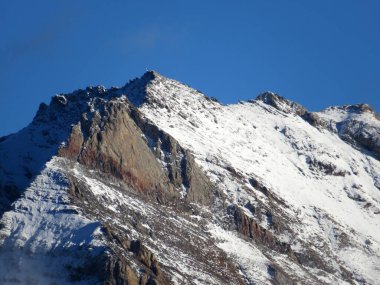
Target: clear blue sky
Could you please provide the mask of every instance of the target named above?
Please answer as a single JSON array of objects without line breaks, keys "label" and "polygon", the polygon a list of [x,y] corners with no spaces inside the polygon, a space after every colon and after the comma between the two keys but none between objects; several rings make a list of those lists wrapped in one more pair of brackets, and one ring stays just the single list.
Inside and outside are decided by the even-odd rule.
[{"label": "clear blue sky", "polygon": [[270,90],[301,103],[311,110],[319,110],[328,106],[364,102],[371,104],[380,112],[380,0],[323,0],[315,1],[295,0],[197,1],[112,0],[38,1],[0,0],[0,136],[15,131],[27,125],[33,117],[40,102],[49,102],[51,96],[57,93],[67,92],[90,85],[122,86],[130,79],[142,75],[146,68],[155,70],[166,76],[179,80],[227,103],[253,98],[262,91]]}]

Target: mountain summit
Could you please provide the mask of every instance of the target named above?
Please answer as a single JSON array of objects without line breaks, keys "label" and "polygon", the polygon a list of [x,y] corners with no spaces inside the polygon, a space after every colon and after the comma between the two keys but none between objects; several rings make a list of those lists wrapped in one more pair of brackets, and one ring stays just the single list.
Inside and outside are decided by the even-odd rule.
[{"label": "mountain summit", "polygon": [[54,96],[49,105],[42,103],[32,123],[17,133],[0,138],[0,284],[113,284],[374,284],[379,284],[380,267],[380,117],[366,104],[327,108],[320,112],[310,112],[303,106],[270,92],[263,93],[253,100],[230,105],[224,105],[192,88],[152,71],[118,88],[92,87]]}]

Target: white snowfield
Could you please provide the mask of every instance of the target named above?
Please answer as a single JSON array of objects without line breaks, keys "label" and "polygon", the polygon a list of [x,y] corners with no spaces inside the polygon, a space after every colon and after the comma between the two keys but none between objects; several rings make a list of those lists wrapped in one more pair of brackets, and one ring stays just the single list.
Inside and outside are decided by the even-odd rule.
[{"label": "white snowfield", "polygon": [[[380,180],[380,162],[372,157],[357,150],[342,140],[335,134],[326,130],[320,130],[312,126],[297,115],[284,113],[260,101],[244,102],[232,105],[223,105],[208,99],[204,95],[193,89],[178,82],[156,74],[156,78],[147,85],[148,102],[143,103],[139,109],[149,119],[180,142],[182,146],[191,150],[196,157],[198,162],[217,185],[236,202],[243,205],[247,200],[256,203],[250,192],[244,190],[248,185],[234,179],[226,167],[230,166],[243,176],[246,182],[251,176],[262,181],[264,185],[284,200],[289,207],[284,209],[286,215],[297,219],[299,223],[290,225],[295,234],[282,236],[283,240],[289,242],[295,251],[302,251],[298,241],[312,242],[314,250],[324,251],[328,248],[335,255],[336,267],[343,264],[353,272],[357,280],[365,280],[366,284],[379,284],[380,268],[380,190],[375,185]],[[320,115],[328,119],[342,120],[348,115],[339,109],[330,108]],[[332,166],[333,174],[329,175],[310,165],[310,161]],[[320,281],[337,284],[344,282],[331,276],[320,275]],[[350,241],[347,246],[338,246],[340,233],[347,235]],[[378,126],[378,121],[372,116],[365,114],[363,120]],[[265,203],[265,196],[257,191],[256,196]]]},{"label": "white snowfield", "polygon": [[[85,261],[85,256],[95,256],[104,250],[105,245],[102,239],[99,222],[90,220],[80,214],[80,209],[70,204],[68,193],[68,182],[62,171],[56,163],[62,158],[55,157],[47,163],[45,168],[24,193],[22,197],[13,204],[13,210],[5,213],[1,220],[3,227],[0,231],[0,284],[36,284],[40,285],[57,284],[69,284],[65,270],[68,265],[74,267]],[[78,282],[75,284],[89,284],[89,279],[84,282]]]},{"label": "white snowfield", "polygon": [[[190,150],[209,177],[227,196],[231,204],[238,204],[247,215],[256,219],[268,232],[274,232],[270,215],[282,217],[286,222],[286,230],[274,233],[280,241],[289,244],[295,253],[305,253],[308,248],[318,253],[334,272],[329,273],[310,266],[297,264],[286,255],[263,248],[252,240],[242,236],[221,222],[228,217],[214,217],[208,221],[207,232],[198,233],[197,216],[186,219],[171,212],[163,213],[136,197],[128,195],[94,177],[86,176],[85,167],[77,165],[69,170],[61,166],[65,159],[53,156],[19,199],[12,204],[12,209],[5,213],[0,221],[0,284],[31,284],[35,285],[56,284],[95,284],[90,280],[73,283],[68,282],[64,268],[84,262],[83,256],[97,254],[107,249],[107,244],[100,230],[100,221],[86,217],[79,208],[70,203],[69,186],[65,173],[71,174],[89,188],[96,199],[114,215],[113,221],[123,228],[124,208],[140,214],[145,219],[141,226],[150,230],[149,220],[165,218],[167,224],[175,229],[190,229],[189,234],[205,240],[213,236],[216,245],[232,260],[248,284],[271,284],[273,277],[268,268],[274,263],[296,280],[304,280],[305,284],[350,284],[342,279],[342,266],[355,276],[354,284],[380,285],[380,161],[356,149],[329,130],[314,127],[297,115],[279,110],[259,100],[229,105],[222,105],[188,86],[155,73],[151,82],[136,83],[116,90],[117,97],[126,95],[148,119],[173,137],[185,148]],[[31,125],[7,140],[0,152],[0,160],[10,160],[7,172],[0,168],[0,181],[7,179],[22,186],[26,184],[25,172],[39,171],[42,162],[53,155],[55,149],[68,134],[62,132],[61,126],[53,126],[49,134],[41,138],[36,135],[45,132],[37,126]],[[183,284],[184,277],[196,284],[218,284],[184,253],[167,243],[161,243],[130,228],[130,238],[145,239],[146,245],[166,268],[170,268],[174,284]],[[380,128],[380,122],[372,113],[353,114],[342,108],[333,107],[317,114],[323,119],[336,123],[351,118]],[[271,210],[271,200],[250,183],[251,179],[258,181],[283,202],[279,212],[254,214],[245,207],[248,203],[258,209],[264,204]],[[80,111],[90,104],[90,98],[79,98]],[[61,120],[62,126],[73,120],[68,112]],[[23,164],[29,158],[33,169],[26,171]],[[54,142],[51,146],[44,141],[52,138]]]}]

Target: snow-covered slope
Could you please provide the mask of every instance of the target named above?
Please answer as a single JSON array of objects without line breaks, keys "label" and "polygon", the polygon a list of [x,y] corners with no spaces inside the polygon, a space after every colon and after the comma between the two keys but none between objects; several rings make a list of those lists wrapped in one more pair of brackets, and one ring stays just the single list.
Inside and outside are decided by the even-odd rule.
[{"label": "snow-covered slope", "polygon": [[[53,158],[24,193],[22,198],[18,199],[13,206],[13,210],[5,213],[1,219],[2,227],[0,234],[1,240],[0,263],[0,284],[7,284],[19,283],[24,284],[68,284],[67,277],[64,273],[67,266],[76,267],[85,261],[84,256],[89,259],[96,258],[103,251],[105,245],[102,241],[99,222],[89,220],[82,215],[77,207],[69,204],[70,200],[68,194],[68,181],[56,165],[57,158]],[[94,280],[86,280],[77,284],[87,284]]]},{"label": "snow-covered slope", "polygon": [[49,105],[42,104],[33,122],[20,132],[0,139],[0,284],[256,284],[379,284],[380,268],[380,172],[379,152],[380,122],[375,112],[366,105],[332,107],[317,113],[310,113],[302,106],[270,92],[259,95],[257,99],[230,105],[224,105],[181,83],[164,77],[155,72],[149,72],[120,88],[93,87],[54,97]]},{"label": "snow-covered slope", "polygon": [[325,124],[329,126],[332,131],[337,133],[344,140],[359,148],[363,148],[370,151],[379,159],[380,157],[380,117],[368,104],[358,104],[354,105],[349,105],[338,107],[331,107],[316,114],[325,121]]},{"label": "snow-covered slope", "polygon": [[[153,79],[147,86],[147,102],[140,105],[140,110],[152,121],[175,138],[183,145],[195,154],[197,161],[217,184],[230,198],[231,202],[244,206],[249,200],[254,206],[257,202],[268,203],[267,197],[252,186],[249,179],[259,180],[273,194],[281,198],[287,207],[281,207],[282,213],[271,212],[273,216],[284,216],[290,223],[285,231],[278,233],[280,239],[289,243],[295,252],[303,253],[305,243],[323,256],[335,272],[325,277],[314,268],[307,269],[322,281],[339,282],[334,277],[339,276],[340,265],[353,272],[356,280],[375,284],[380,273],[379,263],[380,253],[380,193],[379,189],[380,169],[379,161],[353,148],[334,133],[316,128],[292,112],[286,113],[260,100],[224,106],[207,98],[202,94],[182,84],[155,74]],[[342,120],[341,109],[337,108],[320,114]],[[269,230],[275,232],[269,219],[262,219],[261,224]],[[379,122],[369,115],[366,120],[370,125],[378,126]]]}]

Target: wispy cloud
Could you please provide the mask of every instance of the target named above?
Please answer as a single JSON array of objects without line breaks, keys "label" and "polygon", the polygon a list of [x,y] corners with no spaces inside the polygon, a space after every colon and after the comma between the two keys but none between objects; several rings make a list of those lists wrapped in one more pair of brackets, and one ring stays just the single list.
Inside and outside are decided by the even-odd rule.
[{"label": "wispy cloud", "polygon": [[186,37],[187,30],[182,27],[170,27],[166,25],[143,25],[138,27],[131,31],[126,32],[121,38],[117,39],[115,38],[111,44],[115,46],[123,52],[128,53],[137,51],[139,52],[143,51],[144,52],[150,51],[163,46],[169,46],[173,47],[181,45],[184,41]]},{"label": "wispy cloud", "polygon": [[[51,46],[62,34],[67,28],[69,26],[72,19],[72,15],[70,7],[65,8],[67,9],[60,9],[59,13],[48,17],[43,27],[37,27],[33,30],[34,23],[30,23],[25,23],[25,30],[31,29],[29,33],[24,33],[25,37],[16,39],[8,42],[4,42],[0,47],[0,73],[5,72],[15,63],[26,56],[40,52],[45,52],[49,46]],[[31,28],[27,25],[30,24]],[[10,26],[12,23],[8,23]]]}]

